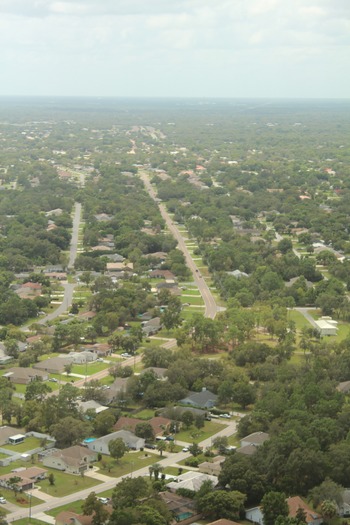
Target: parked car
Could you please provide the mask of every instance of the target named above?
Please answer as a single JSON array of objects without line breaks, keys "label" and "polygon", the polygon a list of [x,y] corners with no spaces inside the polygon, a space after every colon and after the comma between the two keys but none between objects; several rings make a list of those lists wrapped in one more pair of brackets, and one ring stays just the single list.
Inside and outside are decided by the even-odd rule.
[{"label": "parked car", "polygon": [[55,378],[49,378],[50,383],[51,382],[55,382],[56,383],[59,381]]},{"label": "parked car", "polygon": [[125,358],[129,358],[133,356],[132,355],[128,353],[122,353],[121,356]]},{"label": "parked car", "polygon": [[223,418],[230,419],[231,417],[229,414],[225,413],[224,414],[220,414],[220,417]]},{"label": "parked car", "polygon": [[172,436],[166,436],[166,440],[169,441],[174,441],[174,437]]},{"label": "parked car", "polygon": [[109,498],[103,497],[98,497],[98,499],[101,503],[106,504],[110,501]]},{"label": "parked car", "polygon": [[185,447],[181,450],[184,452],[189,452],[189,448]]},{"label": "parked car", "polygon": [[148,449],[150,449],[155,450],[156,448],[157,447],[153,444],[147,443],[145,443],[144,447]]},{"label": "parked car", "polygon": [[7,501],[4,497],[0,497],[0,504],[6,504],[7,502]]}]

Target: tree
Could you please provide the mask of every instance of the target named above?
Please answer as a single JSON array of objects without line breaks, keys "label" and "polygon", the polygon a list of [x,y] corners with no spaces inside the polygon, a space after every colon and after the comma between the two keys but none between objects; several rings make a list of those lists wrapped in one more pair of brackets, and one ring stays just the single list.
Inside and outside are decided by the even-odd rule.
[{"label": "tree", "polygon": [[73,365],[72,364],[72,363],[68,363],[64,365],[64,368],[65,372],[67,375],[68,377],[71,373]]},{"label": "tree", "polygon": [[287,517],[289,513],[288,505],[286,501],[286,497],[284,493],[274,491],[270,491],[265,494],[261,502],[262,511],[264,518],[264,525],[275,525],[276,519],[280,516]]},{"label": "tree", "polygon": [[232,400],[240,405],[245,410],[246,406],[254,403],[256,398],[256,391],[253,385],[243,382],[238,382],[233,386],[232,391]]},{"label": "tree", "polygon": [[70,416],[63,418],[55,424],[51,426],[50,431],[51,435],[56,439],[57,445],[60,448],[64,448],[78,443],[91,434],[92,430],[91,424],[88,422],[80,420]]},{"label": "tree", "polygon": [[319,506],[322,502],[326,500],[335,501],[339,506],[343,500],[343,494],[344,488],[340,485],[336,483],[330,478],[326,478],[320,485],[315,487],[310,491],[309,496],[315,508]]},{"label": "tree", "polygon": [[149,472],[151,480],[153,475],[156,482],[159,478],[159,475],[163,472],[164,468],[163,466],[158,463],[155,463],[149,467]]},{"label": "tree", "polygon": [[136,425],[135,430],[135,435],[144,439],[147,440],[153,441],[154,439],[154,433],[153,428],[151,424],[147,422],[141,422]]},{"label": "tree", "polygon": [[166,450],[167,446],[166,442],[164,440],[160,440],[157,444],[157,449],[160,453],[160,457],[161,456],[163,455],[163,451]]},{"label": "tree", "polygon": [[141,477],[132,478],[128,477],[123,479],[115,488],[112,496],[113,506],[116,510],[118,508],[122,509],[134,506],[138,503],[137,502],[149,496],[150,490],[149,485],[146,478],[139,476]]},{"label": "tree", "polygon": [[189,452],[195,457],[201,454],[202,450],[202,448],[196,443],[192,443],[191,447],[190,445],[189,448]]},{"label": "tree", "polygon": [[181,416],[181,420],[187,430],[192,425],[194,421],[194,417],[192,412],[188,410],[186,410]]},{"label": "tree", "polygon": [[54,486],[55,484],[55,477],[53,473],[50,473],[48,477],[48,479],[50,486]]},{"label": "tree", "polygon": [[327,522],[333,518],[336,515],[337,511],[337,506],[335,502],[330,500],[325,500],[321,503],[321,507],[320,505],[322,515],[327,521]]},{"label": "tree", "polygon": [[116,420],[115,416],[113,414],[110,410],[106,410],[96,415],[93,425],[95,430],[98,435],[102,436],[107,434],[111,431]]},{"label": "tree", "polygon": [[45,397],[46,397],[48,393],[52,392],[52,391],[51,387],[40,379],[38,378],[28,384],[26,389],[25,398],[26,401],[36,399],[40,401],[43,401]]},{"label": "tree", "polygon": [[10,356],[14,357],[15,359],[18,358],[19,352],[19,348],[18,344],[16,340],[9,338],[11,339],[6,339],[4,343],[5,350],[7,355]]},{"label": "tree", "polygon": [[82,505],[82,510],[84,515],[91,516],[92,514],[92,525],[104,525],[109,517],[109,514],[103,503],[99,500],[93,491],[84,501]]},{"label": "tree", "polygon": [[117,438],[108,442],[108,449],[110,454],[112,458],[116,459],[117,463],[122,458],[127,450],[127,448],[124,442],[121,438]]},{"label": "tree", "polygon": [[219,436],[215,438],[214,438],[212,444],[213,442],[213,446],[218,450],[219,454],[221,454],[225,453],[228,446],[228,438],[225,436]]},{"label": "tree", "polygon": [[238,491],[231,491],[217,490],[206,494],[197,500],[197,506],[199,511],[204,515],[206,519],[215,520],[221,518],[233,520],[239,519],[241,513],[244,509],[244,504],[246,497],[245,495]]}]

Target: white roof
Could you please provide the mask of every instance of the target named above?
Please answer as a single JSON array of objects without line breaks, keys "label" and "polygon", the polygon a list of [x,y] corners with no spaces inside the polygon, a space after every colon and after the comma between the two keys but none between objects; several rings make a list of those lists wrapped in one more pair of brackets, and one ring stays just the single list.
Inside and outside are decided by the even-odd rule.
[{"label": "white roof", "polygon": [[20,439],[24,439],[26,436],[22,434],[15,434],[17,435],[10,436],[9,439],[14,440]]}]

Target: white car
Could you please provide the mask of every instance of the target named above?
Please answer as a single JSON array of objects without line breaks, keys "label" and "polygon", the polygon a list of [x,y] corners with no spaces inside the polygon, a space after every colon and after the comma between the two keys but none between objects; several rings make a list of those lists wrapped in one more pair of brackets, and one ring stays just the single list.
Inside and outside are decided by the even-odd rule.
[{"label": "white car", "polygon": [[109,498],[103,497],[99,497],[98,499],[101,503],[106,504],[109,502]]},{"label": "white car", "polygon": [[6,504],[7,502],[7,501],[4,497],[0,497],[0,504]]},{"label": "white car", "polygon": [[129,358],[133,356],[132,355],[128,353],[122,353],[121,356],[125,358]]},{"label": "white car", "polygon": [[189,449],[186,447],[185,447],[181,450],[184,452],[189,452]]}]

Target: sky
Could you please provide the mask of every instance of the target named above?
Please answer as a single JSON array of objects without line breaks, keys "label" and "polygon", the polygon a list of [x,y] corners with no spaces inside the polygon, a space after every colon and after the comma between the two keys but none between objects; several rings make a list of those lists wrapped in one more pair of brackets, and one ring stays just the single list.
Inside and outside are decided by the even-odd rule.
[{"label": "sky", "polygon": [[81,96],[122,97],[329,98],[341,99],[350,97],[350,0],[62,0],[0,0],[0,96]]}]

